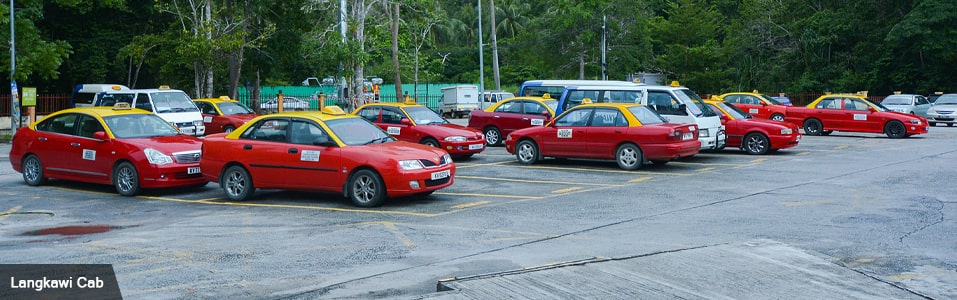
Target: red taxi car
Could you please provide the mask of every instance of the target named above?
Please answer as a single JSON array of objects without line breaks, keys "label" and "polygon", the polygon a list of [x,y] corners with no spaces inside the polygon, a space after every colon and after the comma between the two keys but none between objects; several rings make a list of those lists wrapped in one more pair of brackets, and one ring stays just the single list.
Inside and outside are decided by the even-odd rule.
[{"label": "red taxi car", "polygon": [[230,200],[239,201],[249,199],[257,188],[313,191],[341,193],[357,206],[370,207],[380,205],[386,198],[410,195],[427,195],[453,184],[455,166],[450,156],[443,150],[419,144],[399,141],[366,120],[327,107],[324,112],[290,112],[260,116],[229,133],[222,133],[207,136],[203,145],[203,157],[201,163],[204,177],[220,185]]},{"label": "red taxi car", "polygon": [[113,107],[90,107],[66,109],[51,114],[29,126],[19,129],[13,138],[10,159],[13,169],[22,173],[25,183],[35,186],[46,183],[48,178],[114,185],[118,193],[125,196],[135,195],[145,188],[158,188],[205,185],[207,181],[201,176],[199,164],[202,139],[181,134],[177,129],[158,116],[146,110],[131,109],[128,103],[119,103]]},{"label": "red taxi car", "polygon": [[882,133],[891,138],[902,138],[917,134],[926,134],[928,130],[928,124],[925,118],[913,115],[893,112],[861,95],[847,94],[828,94],[820,97],[805,107],[788,107],[786,121],[796,124],[801,124],[806,135],[827,135],[834,131]]},{"label": "red taxi car", "polygon": [[735,92],[723,94],[718,96],[721,99],[732,104],[740,109],[757,118],[774,120],[775,121],[785,121],[787,106],[772,98],[766,95],[758,93],[755,91],[750,93],[744,92]]},{"label": "red taxi car", "polygon": [[630,170],[639,169],[647,160],[658,165],[682,157],[689,157],[697,154],[701,145],[697,135],[698,131],[695,124],[679,124],[669,123],[654,110],[640,104],[624,103],[592,103],[586,98],[582,103],[590,103],[575,106],[544,126],[521,129],[513,132],[507,136],[505,143],[507,152],[514,154],[519,162],[525,164],[532,164],[545,157],[597,159],[615,159],[621,169]]},{"label": "red taxi car", "polygon": [[211,134],[225,132],[231,132],[241,125],[257,116],[251,109],[239,102],[231,99],[227,96],[223,96],[219,98],[202,98],[193,100],[202,114],[206,129],[206,135]]},{"label": "red taxi car", "polygon": [[761,155],[796,146],[802,138],[798,126],[790,123],[755,118],[734,105],[720,100],[711,99],[704,101],[716,111],[722,113],[722,123],[726,129],[728,147],[736,147],[750,154]]},{"label": "red taxi car", "polygon": [[373,103],[360,106],[352,113],[377,125],[399,140],[423,144],[443,149],[455,158],[467,158],[485,150],[486,141],[481,131],[450,123],[432,110],[425,106],[416,104],[412,99],[409,103]]},{"label": "red taxi car", "polygon": [[475,110],[470,113],[467,127],[483,131],[487,146],[495,146],[501,143],[503,137],[516,130],[533,126],[541,126],[554,116],[558,101],[546,95],[542,97],[512,97],[496,103],[484,110]]}]

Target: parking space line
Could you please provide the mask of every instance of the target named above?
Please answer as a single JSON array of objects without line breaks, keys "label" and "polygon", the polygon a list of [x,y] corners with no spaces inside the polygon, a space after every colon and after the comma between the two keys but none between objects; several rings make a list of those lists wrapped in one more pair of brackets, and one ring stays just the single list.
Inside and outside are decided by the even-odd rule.
[{"label": "parking space line", "polygon": [[679,173],[670,172],[668,173],[661,173],[646,171],[630,171],[624,170],[602,169],[586,168],[564,167],[538,166],[506,166],[509,167],[527,168],[534,169],[545,169],[570,171],[587,171],[591,172],[612,173],[637,174],[660,175],[689,176],[693,175],[695,174]]},{"label": "parking space line", "polygon": [[383,226],[387,228],[405,247],[411,250],[415,248],[415,244],[402,232],[396,227],[396,223],[392,222],[380,222]]},{"label": "parking space line", "polygon": [[567,193],[578,190],[583,189],[580,187],[568,187],[570,188],[566,188],[552,191],[551,193],[554,194],[562,194]]},{"label": "parking space line", "polygon": [[652,179],[654,177],[648,176],[643,176],[645,177],[641,177],[633,179],[626,181],[629,183],[633,183],[645,181]]},{"label": "parking space line", "polygon": [[755,159],[750,162],[752,163],[759,163],[767,160],[767,158],[757,158],[759,159]]},{"label": "parking space line", "polygon": [[0,220],[1,220],[18,211],[23,207],[21,206],[16,206],[12,208],[11,208],[6,211],[2,213],[0,213]]},{"label": "parking space line", "polygon": [[572,185],[581,185],[598,186],[619,187],[623,185],[619,184],[610,184],[592,183],[570,182],[557,181],[539,180],[512,179],[508,178],[498,178],[475,176],[456,176],[457,178],[472,179],[484,180],[493,181],[506,181],[513,182],[534,183],[553,184]]},{"label": "parking space line", "polygon": [[478,202],[474,202],[456,205],[451,207],[451,208],[456,209],[461,209],[473,207],[483,205],[490,203],[490,201],[476,201]]},{"label": "parking space line", "polygon": [[836,146],[835,149],[844,149],[849,148],[849,145],[838,145],[840,146]]}]

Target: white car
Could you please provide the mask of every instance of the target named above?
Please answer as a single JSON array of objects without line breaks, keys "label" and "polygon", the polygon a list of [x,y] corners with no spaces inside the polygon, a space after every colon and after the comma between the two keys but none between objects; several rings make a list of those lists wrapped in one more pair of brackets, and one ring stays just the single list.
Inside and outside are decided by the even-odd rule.
[{"label": "white car", "polygon": [[931,105],[929,100],[925,96],[912,94],[894,94],[886,97],[880,104],[892,111],[909,114],[917,115],[927,117],[927,112]]},{"label": "white car", "polygon": [[957,120],[957,94],[944,94],[937,98],[937,99],[930,108],[927,113],[927,120],[930,126],[936,126],[937,123],[943,123],[953,127]]},{"label": "white car", "polygon": [[[309,102],[293,97],[283,96],[283,111],[291,111],[296,110],[300,111],[305,110],[309,110],[310,106]],[[265,102],[260,105],[261,109],[271,111],[276,111],[278,108],[278,97]]]}]

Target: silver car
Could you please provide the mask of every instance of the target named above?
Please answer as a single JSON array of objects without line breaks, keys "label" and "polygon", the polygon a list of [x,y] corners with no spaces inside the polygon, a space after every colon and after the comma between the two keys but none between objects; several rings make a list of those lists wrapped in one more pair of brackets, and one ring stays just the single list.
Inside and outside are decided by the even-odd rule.
[{"label": "silver car", "polygon": [[947,124],[949,126],[954,126],[955,122],[957,122],[957,94],[943,94],[935,101],[928,111],[927,116],[927,120],[930,126],[936,126],[937,123]]},{"label": "silver car", "polygon": [[925,96],[913,94],[894,94],[887,97],[880,103],[892,111],[909,114],[917,115],[925,117],[927,116],[927,112],[931,105],[929,101]]}]

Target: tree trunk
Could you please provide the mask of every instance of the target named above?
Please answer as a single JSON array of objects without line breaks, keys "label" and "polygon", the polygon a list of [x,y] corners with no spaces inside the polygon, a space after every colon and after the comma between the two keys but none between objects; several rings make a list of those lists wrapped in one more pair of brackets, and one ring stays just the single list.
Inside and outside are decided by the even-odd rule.
[{"label": "tree trunk", "polygon": [[403,94],[401,82],[401,73],[398,54],[398,32],[400,17],[400,4],[397,0],[394,5],[394,13],[391,26],[392,40],[392,59],[394,74],[396,102],[401,102],[400,98]]}]

